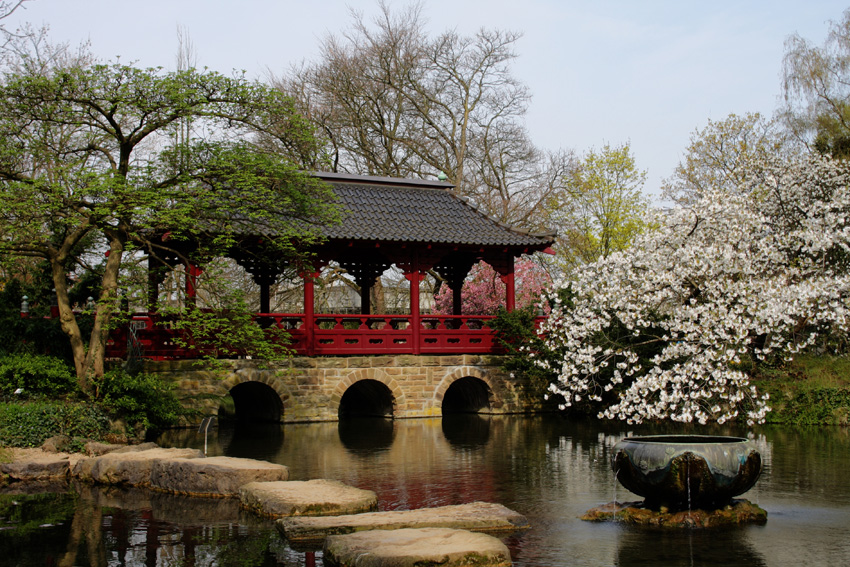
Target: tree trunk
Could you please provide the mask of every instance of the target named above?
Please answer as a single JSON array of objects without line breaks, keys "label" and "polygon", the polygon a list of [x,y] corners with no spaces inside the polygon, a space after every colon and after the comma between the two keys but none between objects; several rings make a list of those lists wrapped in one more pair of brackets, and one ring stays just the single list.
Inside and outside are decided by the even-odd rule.
[{"label": "tree trunk", "polygon": [[[84,369],[86,354],[86,347],[69,299],[66,270],[64,258],[60,256],[55,256],[50,258],[52,278],[56,295],[61,329],[69,337],[78,383],[84,374]],[[80,382],[81,388],[84,383]]]},{"label": "tree trunk", "polygon": [[113,235],[110,239],[110,249],[101,284],[101,292],[96,310],[96,314],[89,341],[89,347],[85,360],[82,374],[78,373],[78,379],[81,389],[85,392],[89,392],[92,379],[102,377],[105,371],[105,346],[109,331],[109,324],[116,306],[119,273],[124,249],[124,240]]}]

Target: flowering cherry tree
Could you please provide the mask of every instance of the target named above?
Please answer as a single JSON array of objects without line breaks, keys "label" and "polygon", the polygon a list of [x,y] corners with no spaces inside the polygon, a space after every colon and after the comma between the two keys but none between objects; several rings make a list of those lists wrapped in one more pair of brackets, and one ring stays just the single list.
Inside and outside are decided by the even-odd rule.
[{"label": "flowering cherry tree", "polygon": [[750,166],[750,175],[737,191],[707,191],[692,207],[654,213],[653,230],[641,236],[632,248],[588,265],[567,287],[570,293],[550,296],[555,308],[541,330],[547,348],[557,355],[538,362],[558,377],[549,387],[551,394],[563,397],[562,408],[584,400],[604,404],[599,416],[638,423],[652,418],[704,423],[743,419],[749,424],[763,421],[769,409],[767,395],[761,396],[749,382],[745,366],[772,356],[790,357],[812,343],[819,332],[847,332],[850,294],[850,191],[847,165],[814,156],[791,163],[765,162]]},{"label": "flowering cherry tree", "polygon": [[[495,315],[500,307],[505,307],[506,287],[499,274],[488,263],[480,262],[472,266],[461,291],[463,313],[473,315]],[[544,291],[552,282],[551,278],[544,268],[530,258],[524,257],[515,262],[516,308],[522,308],[538,303]],[[435,297],[437,314],[451,314],[453,293],[448,285],[443,285]]]}]

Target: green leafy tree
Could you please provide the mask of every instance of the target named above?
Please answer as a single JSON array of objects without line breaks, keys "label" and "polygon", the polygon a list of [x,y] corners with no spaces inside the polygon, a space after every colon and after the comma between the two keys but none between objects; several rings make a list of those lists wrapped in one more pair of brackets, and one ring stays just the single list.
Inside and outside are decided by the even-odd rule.
[{"label": "green leafy tree", "polygon": [[628,248],[633,240],[645,227],[643,217],[649,205],[648,200],[641,190],[646,179],[646,172],[638,169],[628,143],[618,146],[605,145],[599,150],[591,149],[584,156],[580,164],[569,172],[563,180],[564,186],[549,202],[550,214],[560,235],[560,246],[556,260],[567,273],[579,266],[608,256],[614,252]]},{"label": "green leafy tree", "polygon": [[[122,263],[138,251],[156,259],[169,254],[188,260],[180,243],[193,242],[198,256],[207,258],[234,248],[242,234],[263,228],[266,249],[277,258],[294,259],[303,245],[319,237],[313,228],[336,218],[328,187],[302,172],[315,164],[316,147],[309,124],[298,114],[289,98],[262,84],[195,69],[173,72],[117,64],[78,64],[32,69],[21,67],[4,75],[0,96],[0,257],[36,257],[48,261],[57,297],[62,329],[70,341],[77,377],[83,391],[89,391],[91,379],[104,374],[104,346],[113,314],[118,306]],[[82,334],[69,294],[68,274],[85,263],[88,238],[106,258],[100,280],[95,322],[88,337]],[[198,135],[189,140],[175,135],[189,119]],[[274,152],[253,143],[259,133],[276,141]]]}]

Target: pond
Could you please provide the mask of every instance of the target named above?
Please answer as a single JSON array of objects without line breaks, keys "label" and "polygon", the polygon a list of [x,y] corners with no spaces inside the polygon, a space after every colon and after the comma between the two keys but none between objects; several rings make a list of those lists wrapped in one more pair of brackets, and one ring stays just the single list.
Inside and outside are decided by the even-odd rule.
[{"label": "pond", "polygon": [[[749,431],[719,428],[699,432],[753,437],[765,462],[762,478],[745,497],[769,511],[767,525],[718,530],[662,531],[610,523],[594,524],[578,519],[587,509],[612,501],[640,500],[615,484],[609,465],[612,445],[626,435],[690,432],[681,426],[628,427],[618,423],[567,420],[557,416],[460,416],[417,420],[352,420],[336,423],[225,427],[209,432],[208,454],[262,459],[287,465],[292,479],[330,478],[377,492],[381,509],[405,509],[480,501],[499,502],[529,517],[531,529],[504,538],[516,566],[747,565],[846,565],[850,557],[850,432],[845,428],[808,429],[764,427]],[[27,566],[65,565],[128,566],[276,566],[321,565],[321,554],[293,549],[277,535],[272,522],[243,513],[233,501],[183,498],[141,491],[98,490],[83,486],[67,494],[0,496],[0,564]],[[204,448],[204,435],[185,430],[170,432],[159,440],[162,445]]]}]

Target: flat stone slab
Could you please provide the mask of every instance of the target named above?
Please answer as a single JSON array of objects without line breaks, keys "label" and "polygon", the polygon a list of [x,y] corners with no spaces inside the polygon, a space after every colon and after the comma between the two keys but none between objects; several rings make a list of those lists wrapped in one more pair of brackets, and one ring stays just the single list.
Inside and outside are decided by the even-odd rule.
[{"label": "flat stone slab", "polygon": [[68,455],[52,453],[35,453],[21,460],[0,464],[0,477],[8,481],[40,481],[66,478],[70,473],[70,460]]},{"label": "flat stone slab", "polygon": [[239,489],[242,506],[259,515],[275,517],[294,516],[332,516],[344,514],[353,514],[377,510],[377,496],[373,491],[358,489],[333,480],[317,479],[306,481],[250,482]]},{"label": "flat stone slab", "polygon": [[195,449],[163,448],[150,449],[134,451],[130,450],[126,451],[120,450],[97,457],[80,459],[74,466],[72,470],[72,475],[83,480],[106,484],[138,486],[150,486],[152,468],[155,462],[165,459],[181,459],[204,458],[203,452]]},{"label": "flat stone slab", "polygon": [[499,539],[489,535],[462,530],[446,528],[409,528],[394,530],[379,530],[327,537],[323,551],[323,565],[330,567],[446,567],[462,566],[493,567],[508,567],[512,565],[509,550]]},{"label": "flat stone slab", "polygon": [[286,466],[253,459],[226,457],[210,457],[208,458],[180,458],[159,460],[152,464],[150,487],[162,491],[193,496],[220,497],[239,497],[239,487],[252,482],[288,481],[289,471]]},{"label": "flat stone slab", "polygon": [[599,522],[608,521],[630,524],[668,528],[709,528],[749,524],[764,524],[767,520],[767,511],[745,499],[736,499],[723,508],[715,510],[703,510],[699,509],[678,511],[669,511],[665,509],[658,511],[644,507],[642,502],[628,502],[624,503],[614,502],[588,510],[580,519]]},{"label": "flat stone slab", "polygon": [[526,517],[500,504],[484,502],[475,502],[466,504],[401,511],[392,511],[365,513],[343,516],[300,518],[286,518],[276,521],[276,528],[290,542],[303,543],[308,542],[315,543],[330,535],[345,534],[370,530],[394,530],[398,529],[434,527],[470,530],[478,532],[511,532],[528,528],[529,524]]}]

